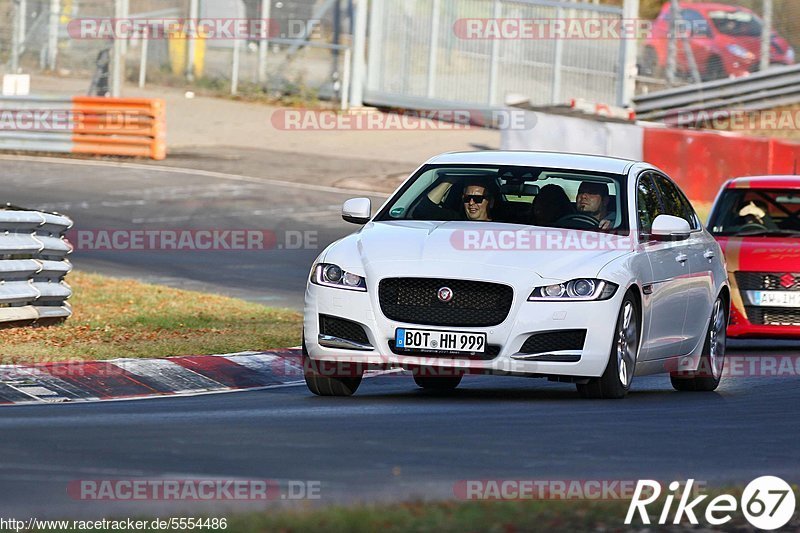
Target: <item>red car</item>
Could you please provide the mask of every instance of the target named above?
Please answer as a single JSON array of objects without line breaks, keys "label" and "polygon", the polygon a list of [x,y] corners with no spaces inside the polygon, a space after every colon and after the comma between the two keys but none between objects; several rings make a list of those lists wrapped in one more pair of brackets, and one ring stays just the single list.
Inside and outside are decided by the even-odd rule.
[{"label": "red car", "polygon": [[[761,19],[749,9],[718,3],[693,3],[681,2],[680,6],[683,23],[679,34],[691,34],[689,42],[703,80],[710,80],[733,76],[738,76],[757,71],[760,65],[762,25]],[[644,48],[641,68],[644,75],[653,76],[666,66],[671,25],[671,5],[667,2],[654,22],[652,33],[649,37]],[[795,52],[786,39],[773,32],[771,41],[770,62],[774,64],[792,65],[795,61]],[[677,70],[685,74],[690,71],[683,44],[679,39],[677,50]]]},{"label": "red car", "polygon": [[719,241],[725,255],[732,294],[732,307],[727,335],[731,337],[800,337],[800,176],[769,176],[732,179],[724,185],[715,202],[709,220],[708,229]]}]

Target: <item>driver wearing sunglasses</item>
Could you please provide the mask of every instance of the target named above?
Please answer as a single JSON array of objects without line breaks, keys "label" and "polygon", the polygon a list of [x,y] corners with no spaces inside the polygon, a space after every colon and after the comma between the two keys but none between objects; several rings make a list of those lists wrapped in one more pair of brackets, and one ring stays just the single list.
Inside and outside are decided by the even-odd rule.
[{"label": "driver wearing sunglasses", "polygon": [[481,185],[473,184],[465,187],[462,199],[464,210],[467,220],[474,221],[492,221],[489,211],[493,204],[493,199],[487,188]]}]

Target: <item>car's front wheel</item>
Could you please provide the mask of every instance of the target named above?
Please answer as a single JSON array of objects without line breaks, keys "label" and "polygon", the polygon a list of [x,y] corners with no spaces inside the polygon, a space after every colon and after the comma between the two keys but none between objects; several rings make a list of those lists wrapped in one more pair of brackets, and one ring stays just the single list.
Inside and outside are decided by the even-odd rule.
[{"label": "car's front wheel", "polygon": [[631,382],[634,375],[640,339],[639,334],[639,313],[636,301],[632,294],[628,293],[623,301],[618,317],[612,349],[607,366],[602,376],[598,378],[593,378],[587,383],[577,383],[577,389],[582,397],[594,399],[620,399],[625,397],[630,388]]},{"label": "car's front wheel", "polygon": [[708,392],[716,390],[720,383],[724,366],[725,348],[726,350],[727,311],[723,298],[718,297],[714,304],[698,369],[692,372],[676,372],[671,374],[671,382],[674,388],[679,391],[703,391]]},{"label": "car's front wheel", "polygon": [[[304,340],[303,341],[302,348],[303,368],[305,381],[308,388],[313,394],[320,396],[350,396],[354,394],[360,385],[363,376],[361,374],[350,376],[340,376],[336,375],[336,369],[334,364],[327,365],[323,362],[313,361],[309,356]],[[320,372],[320,370],[326,366],[330,366],[330,372]]]}]

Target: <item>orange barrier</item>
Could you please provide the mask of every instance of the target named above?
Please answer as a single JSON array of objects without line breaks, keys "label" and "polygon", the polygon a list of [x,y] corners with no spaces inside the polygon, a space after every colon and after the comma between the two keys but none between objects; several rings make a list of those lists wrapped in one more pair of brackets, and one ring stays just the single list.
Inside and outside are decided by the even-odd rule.
[{"label": "orange barrier", "polygon": [[73,129],[73,153],[143,157],[149,157],[156,160],[163,160],[166,156],[166,113],[164,100],[158,99],[111,98],[97,97],[73,97],[72,102],[72,110],[75,123]]},{"label": "orange barrier", "polygon": [[749,137],[729,133],[708,131],[644,127],[643,159],[657,166],[673,177],[692,201],[707,202],[713,201],[722,184],[732,177],[773,174],[795,174],[800,162],[800,144],[776,139]]},{"label": "orange barrier", "polygon": [[160,160],[166,158],[166,114],[164,101],[159,99],[86,97],[47,97],[28,96],[24,97],[0,97],[0,150],[71,153],[144,157]]}]

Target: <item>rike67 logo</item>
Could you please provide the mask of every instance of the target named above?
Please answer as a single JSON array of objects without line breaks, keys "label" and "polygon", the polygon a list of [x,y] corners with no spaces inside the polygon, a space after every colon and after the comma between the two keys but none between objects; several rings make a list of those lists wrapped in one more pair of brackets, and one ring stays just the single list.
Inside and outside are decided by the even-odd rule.
[{"label": "rike67 logo", "polygon": [[[796,501],[792,487],[782,479],[774,476],[762,476],[750,482],[743,491],[740,500],[730,494],[721,494],[706,502],[703,517],[706,524],[713,526],[720,526],[730,521],[739,509],[751,525],[760,530],[774,530],[785,526],[794,516]],[[668,523],[679,524],[685,519],[695,526],[699,524],[700,505],[709,495],[699,495],[692,499],[694,480],[689,479],[681,491],[681,483],[677,481],[670,482],[657,522],[660,526]],[[625,519],[625,524],[630,525],[637,513],[643,524],[650,525],[652,520],[647,506],[658,507],[661,503],[662,487],[659,482],[652,480],[639,480]],[[677,498],[678,504],[672,509]]]}]

